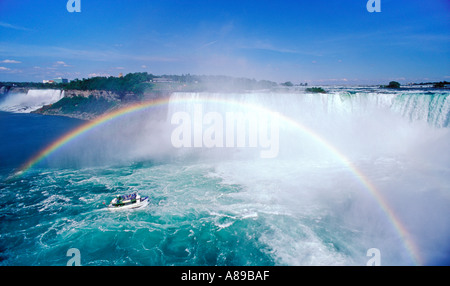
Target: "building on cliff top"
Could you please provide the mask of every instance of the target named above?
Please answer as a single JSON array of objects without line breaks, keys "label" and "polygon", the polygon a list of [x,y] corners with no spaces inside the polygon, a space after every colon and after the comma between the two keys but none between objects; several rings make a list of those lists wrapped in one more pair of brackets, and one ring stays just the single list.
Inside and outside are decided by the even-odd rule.
[{"label": "building on cliff top", "polygon": [[51,80],[43,80],[44,85],[46,83],[54,84],[53,83],[59,84],[57,83],[67,83],[69,82],[68,79],[62,78],[61,77]]}]

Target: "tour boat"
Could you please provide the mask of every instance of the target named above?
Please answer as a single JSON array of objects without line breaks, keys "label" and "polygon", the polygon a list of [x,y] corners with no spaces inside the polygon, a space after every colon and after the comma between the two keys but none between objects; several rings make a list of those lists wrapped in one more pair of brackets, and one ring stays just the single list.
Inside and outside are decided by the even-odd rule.
[{"label": "tour boat", "polygon": [[119,195],[111,201],[107,208],[110,210],[114,210],[133,209],[142,208],[148,205],[149,201],[149,197],[142,197],[138,194],[136,193],[131,193],[133,194],[125,195]]}]

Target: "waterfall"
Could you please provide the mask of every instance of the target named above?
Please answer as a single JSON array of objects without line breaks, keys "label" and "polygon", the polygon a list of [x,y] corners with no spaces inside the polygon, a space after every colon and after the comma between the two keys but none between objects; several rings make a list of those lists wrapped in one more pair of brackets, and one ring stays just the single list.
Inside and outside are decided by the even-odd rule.
[{"label": "waterfall", "polygon": [[[212,99],[202,101],[202,107],[207,110],[221,113],[233,110],[245,111],[245,106],[254,105],[273,111],[303,122],[314,122],[324,116],[357,116],[365,115],[376,110],[398,115],[411,122],[422,121],[434,127],[448,127],[450,122],[450,104],[449,93],[414,92],[400,91],[387,93],[379,90],[368,92],[359,92],[351,93],[340,91],[332,91],[326,94],[296,93],[248,93],[244,94],[222,93],[174,93],[171,98],[169,106],[169,117],[175,112],[182,110],[193,112],[194,103],[201,99]],[[226,102],[234,103],[230,105]]]},{"label": "waterfall", "polygon": [[64,91],[53,89],[31,89],[26,93],[18,93],[10,92],[4,96],[3,100],[0,103],[0,110],[9,112],[20,113],[28,113],[38,109],[45,105],[51,104],[56,102],[64,97]]},{"label": "waterfall", "polygon": [[435,94],[397,91],[386,93],[381,90],[374,92],[359,92],[353,93],[334,91],[324,94],[298,93],[174,93],[169,100],[167,123],[172,125],[170,139],[173,146],[184,152],[204,154],[227,157],[239,155],[254,158],[281,158],[305,160],[330,159],[323,150],[324,145],[332,146],[348,156],[380,156],[403,153],[406,145],[414,147],[422,146],[425,134],[432,136],[440,129],[445,129],[449,124],[450,105],[447,94]]},{"label": "waterfall", "polygon": [[424,121],[435,127],[448,127],[450,120],[450,101],[448,98],[448,93],[410,93],[408,94],[403,94],[397,95],[392,105],[392,109],[397,112],[398,112],[412,121]]}]

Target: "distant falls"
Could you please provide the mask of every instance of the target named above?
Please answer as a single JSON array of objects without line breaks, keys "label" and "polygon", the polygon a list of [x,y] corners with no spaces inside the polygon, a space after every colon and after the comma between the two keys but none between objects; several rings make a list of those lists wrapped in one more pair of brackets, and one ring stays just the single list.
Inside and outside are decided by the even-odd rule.
[{"label": "distant falls", "polygon": [[0,110],[9,112],[20,113],[28,113],[38,109],[45,105],[51,104],[56,102],[60,100],[64,95],[64,91],[55,89],[29,89],[26,93],[22,92],[18,92],[10,91],[3,96],[0,100]]}]

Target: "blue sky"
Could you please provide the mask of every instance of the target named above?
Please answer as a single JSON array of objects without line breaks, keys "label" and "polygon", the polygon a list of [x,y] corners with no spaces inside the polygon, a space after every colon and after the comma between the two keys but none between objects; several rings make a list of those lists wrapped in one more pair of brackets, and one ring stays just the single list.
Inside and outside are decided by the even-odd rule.
[{"label": "blue sky", "polygon": [[287,1],[211,0],[207,1],[139,0],[120,1],[116,0],[81,0],[81,13],[69,13],[66,8],[67,0],[0,0],[0,81],[40,81],[57,77],[74,78],[85,78],[98,75],[115,75],[144,71],[155,74],[191,74],[226,75],[278,81],[307,82],[313,84],[379,84],[395,80],[405,83],[410,82],[450,80],[450,0],[381,0],[381,13],[369,13],[366,8],[367,0],[295,0]]}]

